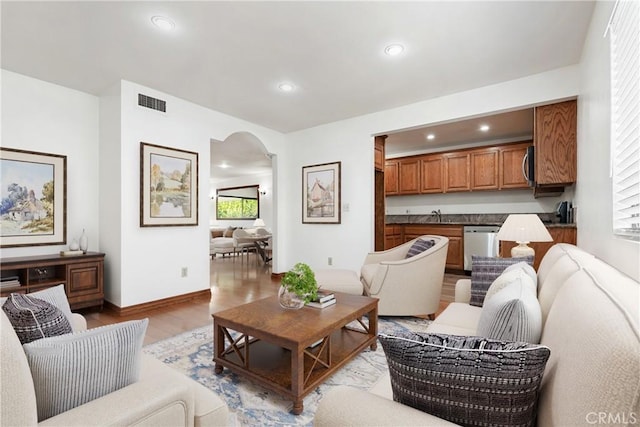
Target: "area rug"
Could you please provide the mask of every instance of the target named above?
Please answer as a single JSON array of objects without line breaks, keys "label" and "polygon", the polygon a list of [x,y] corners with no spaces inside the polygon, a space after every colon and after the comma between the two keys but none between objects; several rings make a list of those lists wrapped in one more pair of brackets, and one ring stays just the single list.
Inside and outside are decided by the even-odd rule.
[{"label": "area rug", "polygon": [[[220,375],[214,374],[213,351],[213,327],[208,325],[144,347],[144,352],[160,360],[204,385],[225,400],[230,410],[229,425],[240,426],[311,426],[318,403],[331,388],[340,385],[347,385],[365,390],[369,389],[388,368],[382,348],[379,344],[377,350],[373,351],[368,348],[328,379],[321,385],[304,398],[304,412],[297,416],[290,413],[292,402],[279,395],[225,369]],[[380,318],[378,328],[380,333],[391,334],[409,331],[423,332],[430,321],[417,318]]]}]

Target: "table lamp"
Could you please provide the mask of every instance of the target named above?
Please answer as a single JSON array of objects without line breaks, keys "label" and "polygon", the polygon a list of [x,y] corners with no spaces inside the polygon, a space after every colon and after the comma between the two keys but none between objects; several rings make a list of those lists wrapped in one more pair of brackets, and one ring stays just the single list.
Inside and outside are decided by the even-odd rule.
[{"label": "table lamp", "polygon": [[254,227],[265,227],[265,225],[266,225],[262,219],[258,218],[254,221],[253,226]]},{"label": "table lamp", "polygon": [[535,256],[535,252],[533,248],[526,245],[530,242],[548,242],[553,240],[548,231],[538,216],[534,214],[510,214],[500,229],[497,235],[497,239],[501,241],[514,241],[519,244],[511,249],[511,256],[515,258],[520,257]]}]

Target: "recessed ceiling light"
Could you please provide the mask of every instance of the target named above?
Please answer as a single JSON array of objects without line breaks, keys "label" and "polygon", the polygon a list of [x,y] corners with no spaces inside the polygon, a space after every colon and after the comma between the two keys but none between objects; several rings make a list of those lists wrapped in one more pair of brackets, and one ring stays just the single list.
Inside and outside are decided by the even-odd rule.
[{"label": "recessed ceiling light", "polygon": [[175,27],[175,23],[169,18],[161,16],[154,16],[151,18],[151,22],[157,27],[165,31],[170,31],[174,29]]},{"label": "recessed ceiling light", "polygon": [[400,44],[392,44],[387,46],[386,46],[384,50],[385,54],[389,55],[390,56],[394,56],[398,55],[404,51],[404,46]]},{"label": "recessed ceiling light", "polygon": [[278,84],[278,87],[281,91],[286,92],[292,92],[294,89],[294,85],[290,83],[285,82]]},{"label": "recessed ceiling light", "polygon": [[428,134],[426,138],[429,140],[431,140],[435,139],[435,135],[431,133],[429,134]]},{"label": "recessed ceiling light", "polygon": [[223,162],[224,163],[222,163],[218,166],[223,169],[229,168],[231,166],[229,165],[228,164]]},{"label": "recessed ceiling light", "polygon": [[480,129],[480,131],[486,132],[490,129],[489,125],[484,124],[482,125],[481,125],[479,129]]}]

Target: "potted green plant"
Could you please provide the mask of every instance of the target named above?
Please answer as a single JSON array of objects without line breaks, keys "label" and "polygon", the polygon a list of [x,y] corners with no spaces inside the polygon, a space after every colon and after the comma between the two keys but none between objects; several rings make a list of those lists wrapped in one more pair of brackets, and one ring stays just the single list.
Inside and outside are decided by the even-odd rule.
[{"label": "potted green plant", "polygon": [[296,263],[293,268],[285,273],[281,281],[281,286],[279,292],[279,299],[280,305],[284,308],[301,308],[306,303],[316,298],[318,288],[314,273],[308,265],[304,263]]}]

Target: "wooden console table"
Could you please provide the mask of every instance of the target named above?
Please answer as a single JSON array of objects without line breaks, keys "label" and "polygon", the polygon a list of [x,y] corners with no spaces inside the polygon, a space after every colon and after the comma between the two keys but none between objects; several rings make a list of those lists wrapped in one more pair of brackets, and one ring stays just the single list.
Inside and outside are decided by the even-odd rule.
[{"label": "wooden console table", "polygon": [[0,296],[8,296],[11,292],[28,293],[63,284],[72,310],[97,306],[102,309],[104,297],[104,253],[88,252],[86,254],[69,256],[62,256],[58,254],[4,258],[0,259],[0,275],[3,280],[10,277],[16,278],[19,283],[9,284],[4,283],[0,290]]}]

